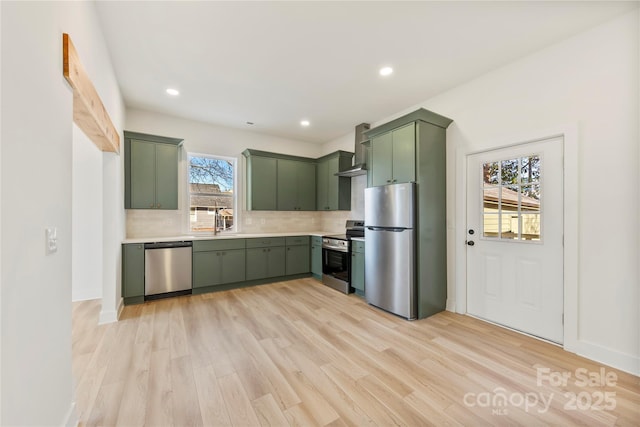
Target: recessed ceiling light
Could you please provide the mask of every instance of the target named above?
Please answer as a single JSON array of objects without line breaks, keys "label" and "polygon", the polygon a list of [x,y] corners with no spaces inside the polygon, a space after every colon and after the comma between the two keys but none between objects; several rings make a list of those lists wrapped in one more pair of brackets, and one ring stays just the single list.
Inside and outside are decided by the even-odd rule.
[{"label": "recessed ceiling light", "polygon": [[172,96],[177,96],[181,93],[176,89],[172,88],[167,88],[166,91],[166,93]]},{"label": "recessed ceiling light", "polygon": [[389,67],[384,67],[379,70],[379,74],[382,76],[388,76],[392,74],[393,72],[393,68]]},{"label": "recessed ceiling light", "polygon": [[310,125],[310,122],[307,120],[302,120],[300,123],[301,126],[306,127]]}]

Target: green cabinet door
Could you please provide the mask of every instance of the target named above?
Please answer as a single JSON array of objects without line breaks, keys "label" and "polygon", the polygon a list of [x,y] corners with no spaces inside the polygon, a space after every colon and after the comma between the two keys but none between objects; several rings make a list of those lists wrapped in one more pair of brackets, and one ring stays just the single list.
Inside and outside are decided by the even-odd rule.
[{"label": "green cabinet door", "polygon": [[247,162],[247,206],[249,210],[277,210],[277,160],[274,158],[255,156],[251,156]]},{"label": "green cabinet door", "polygon": [[139,140],[131,140],[130,153],[130,183],[129,183],[131,203],[129,208],[136,209],[155,209],[156,175],[155,150],[155,143]]},{"label": "green cabinet door", "polygon": [[297,181],[298,167],[298,162],[291,160],[283,160],[277,159],[277,209],[283,211],[289,211],[298,210],[298,185]]},{"label": "green cabinet door", "polygon": [[393,141],[392,148],[392,183],[405,183],[415,181],[415,143],[416,139],[415,128],[415,123],[411,123],[392,132],[392,137]]},{"label": "green cabinet door", "polygon": [[220,275],[221,264],[220,251],[209,251],[205,252],[194,252],[192,256],[193,273],[193,279],[192,284],[193,288],[197,288],[217,285],[221,284],[221,273]]},{"label": "green cabinet door", "polygon": [[371,175],[371,186],[380,186],[390,184],[393,178],[392,171],[392,155],[393,151],[392,140],[392,132],[387,133],[373,138],[372,137],[370,145],[370,154],[371,164],[369,172]]},{"label": "green cabinet door", "polygon": [[125,139],[124,149],[125,163],[125,209],[178,209],[178,183],[179,155],[182,139],[171,138],[124,131]]},{"label": "green cabinet door", "polygon": [[268,263],[268,257],[267,252],[268,248],[248,248],[246,251],[246,280],[255,280],[262,279],[267,277]]},{"label": "green cabinet door", "polygon": [[362,252],[352,251],[351,270],[351,286],[355,289],[361,294],[364,294],[365,290],[365,261],[364,244]]},{"label": "green cabinet door", "polygon": [[311,162],[277,159],[277,209],[280,211],[305,210],[315,210],[316,200],[316,175],[315,164]]},{"label": "green cabinet door", "polygon": [[286,275],[291,275],[309,273],[310,269],[310,254],[308,245],[301,245],[297,246],[286,246]]},{"label": "green cabinet door", "polygon": [[321,280],[322,274],[322,237],[318,236],[311,236],[311,272],[314,277]]},{"label": "green cabinet door", "polygon": [[246,254],[244,249],[235,249],[233,250],[224,250],[221,259],[221,282],[224,284],[245,281]]},{"label": "green cabinet door", "polygon": [[194,248],[192,261],[193,267],[193,287],[197,288],[221,285],[231,283],[240,282],[245,280],[245,263],[246,257],[244,248],[245,244],[244,239],[236,240],[222,240],[200,241],[194,242]]},{"label": "green cabinet door", "polygon": [[341,177],[335,176],[336,173],[348,169],[351,165],[353,153],[342,151],[337,151],[319,159],[317,166],[317,180],[316,184],[317,192],[317,197],[316,210],[322,211],[327,210],[351,210],[351,179],[348,177]]},{"label": "green cabinet door", "polygon": [[122,245],[122,295],[124,298],[135,297],[144,297],[144,244],[139,244],[126,244]]},{"label": "green cabinet door", "polygon": [[286,269],[286,262],[285,249],[284,245],[279,247],[274,247],[268,248],[267,253],[267,273],[266,277],[270,278],[273,277],[284,276]]},{"label": "green cabinet door", "polygon": [[316,209],[320,211],[323,210],[329,210],[328,199],[328,191],[329,187],[328,170],[329,164],[328,160],[324,160],[317,163],[316,184],[316,201]]},{"label": "green cabinet door", "polygon": [[298,210],[308,211],[312,211],[316,210],[316,164],[309,162],[298,162],[297,179],[298,189],[297,187],[298,199]]},{"label": "green cabinet door", "polygon": [[178,209],[178,153],[179,147],[174,145],[164,144],[155,144],[155,151],[156,160],[155,165],[155,175],[156,183],[155,187],[156,209]]},{"label": "green cabinet door", "polygon": [[327,188],[327,200],[328,210],[339,210],[339,177],[334,176],[339,170],[339,164],[340,160],[339,157],[334,157],[327,160],[328,172],[328,180],[329,180]]}]

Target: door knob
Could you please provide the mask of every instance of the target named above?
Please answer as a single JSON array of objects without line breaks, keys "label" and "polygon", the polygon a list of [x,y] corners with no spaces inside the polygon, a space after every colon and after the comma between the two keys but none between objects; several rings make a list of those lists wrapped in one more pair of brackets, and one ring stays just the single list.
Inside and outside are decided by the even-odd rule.
[{"label": "door knob", "polygon": [[471,236],[472,235],[476,232],[472,229],[469,229],[468,232]]},{"label": "door knob", "polygon": [[474,241],[468,241],[465,243],[469,246],[473,246],[475,245]]}]

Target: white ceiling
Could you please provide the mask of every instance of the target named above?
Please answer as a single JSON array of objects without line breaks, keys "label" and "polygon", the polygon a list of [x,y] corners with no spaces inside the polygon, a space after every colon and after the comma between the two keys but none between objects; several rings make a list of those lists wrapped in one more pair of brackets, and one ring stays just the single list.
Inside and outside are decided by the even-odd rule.
[{"label": "white ceiling", "polygon": [[[506,64],[638,6],[638,2],[240,2],[123,2],[99,1],[97,6],[119,83],[127,106],[303,141],[323,143],[350,132],[357,123],[377,121],[491,70]],[[384,78],[377,74],[382,65],[390,65],[396,70],[392,76]],[[169,97],[165,92],[166,87],[176,87],[182,94],[178,97]],[[300,119],[310,119],[311,127],[301,128]]]}]

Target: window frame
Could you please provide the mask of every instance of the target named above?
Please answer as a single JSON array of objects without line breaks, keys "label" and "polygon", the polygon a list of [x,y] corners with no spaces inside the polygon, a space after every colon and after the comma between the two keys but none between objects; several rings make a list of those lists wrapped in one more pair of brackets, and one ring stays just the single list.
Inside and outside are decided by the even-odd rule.
[{"label": "window frame", "polygon": [[[502,158],[485,162],[482,164],[491,163],[498,163],[499,167],[498,172],[499,179],[498,184],[492,184],[488,187],[499,189],[498,210],[494,215],[498,218],[498,236],[485,236],[485,217],[486,213],[484,207],[484,190],[488,188],[484,186],[484,179],[479,180],[482,187],[480,191],[481,197],[481,215],[482,219],[480,228],[479,239],[489,242],[497,242],[513,244],[530,244],[528,245],[544,244],[544,217],[543,213],[544,199],[545,192],[543,191],[544,185],[544,154],[539,152],[535,152],[526,155],[518,156],[518,182],[515,184],[502,184],[502,162],[510,160]],[[530,214],[535,214],[539,215],[540,238],[528,240],[522,238],[522,225],[523,212],[521,208],[521,187],[529,185],[539,185],[541,194],[539,199],[540,207],[538,211],[531,211]],[[502,238],[502,222],[504,214],[502,210],[502,195],[500,189],[507,187],[511,185],[518,187],[518,208],[517,212],[518,220],[518,237],[514,239]],[[535,157],[539,158],[539,177],[537,182],[522,183],[521,178],[521,159],[527,157]],[[480,174],[483,175],[483,167],[481,163],[480,168]]]},{"label": "window frame", "polygon": [[[190,152],[186,152],[186,165],[184,173],[185,179],[185,199],[186,213],[185,226],[187,231],[190,235],[201,236],[216,236],[232,235],[239,232],[240,213],[238,209],[238,159],[234,157],[220,155],[208,153]],[[190,159],[193,157],[201,157],[227,161],[231,162],[233,170],[233,183],[232,187],[233,197],[233,226],[228,230],[216,233],[212,231],[199,231],[191,229],[191,202],[190,179]]]}]

